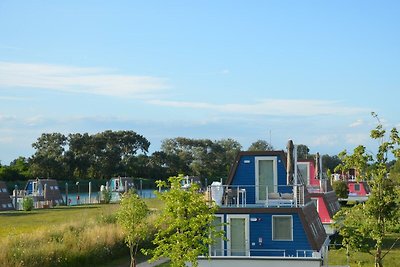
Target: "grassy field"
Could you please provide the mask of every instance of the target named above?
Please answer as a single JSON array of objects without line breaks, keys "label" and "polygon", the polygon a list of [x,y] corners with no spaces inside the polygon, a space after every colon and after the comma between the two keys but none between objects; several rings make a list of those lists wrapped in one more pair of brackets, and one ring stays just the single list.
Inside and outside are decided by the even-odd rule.
[{"label": "grassy field", "polygon": [[[115,259],[128,257],[128,250],[123,241],[123,233],[116,223],[115,213],[120,205],[114,204],[107,205],[96,205],[61,207],[35,210],[28,212],[20,211],[0,212],[0,252],[0,266],[94,266]],[[146,202],[151,210],[161,206],[159,199],[147,199]]]}]

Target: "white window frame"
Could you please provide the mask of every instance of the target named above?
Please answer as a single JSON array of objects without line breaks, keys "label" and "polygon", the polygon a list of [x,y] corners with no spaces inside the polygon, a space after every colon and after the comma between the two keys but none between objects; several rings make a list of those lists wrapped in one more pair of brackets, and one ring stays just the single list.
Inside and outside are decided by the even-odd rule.
[{"label": "white window frame", "polygon": [[263,156],[259,157],[255,157],[255,181],[256,189],[255,191],[256,203],[263,203],[267,200],[263,199],[259,199],[259,188],[260,190],[259,183],[259,161],[268,160],[273,162],[273,185],[274,183],[273,190],[270,192],[278,192],[277,188],[278,184],[277,167],[277,158],[272,156]]},{"label": "white window frame", "polygon": [[[224,215],[222,214],[215,214],[214,216],[221,219],[221,224],[220,229],[216,229],[217,231],[220,230],[220,231],[224,231]],[[221,238],[221,253],[223,257],[225,253],[224,252],[224,239],[223,237],[219,237]],[[212,253],[211,253],[212,251],[212,245],[210,245],[209,248],[209,254],[211,257]]]},{"label": "white window frame", "polygon": [[[293,241],[293,216],[291,215],[272,215],[271,223],[272,225],[272,230],[271,237],[272,241]],[[275,217],[286,218],[290,218],[291,222],[290,232],[291,236],[291,238],[289,239],[274,239],[274,218],[277,218]]]},{"label": "white window frame", "polygon": [[250,256],[249,251],[250,253],[249,240],[249,215],[237,214],[229,214],[226,219],[227,221],[227,246],[227,256],[232,256],[231,253],[231,243],[230,238],[231,240],[231,234],[230,219],[232,218],[236,218],[245,219],[245,256]]},{"label": "white window frame", "polygon": [[305,181],[304,182],[308,185],[312,184],[311,183],[311,172],[310,163],[308,162],[297,162],[297,166],[302,165],[306,165],[307,167],[307,177],[304,177]]}]

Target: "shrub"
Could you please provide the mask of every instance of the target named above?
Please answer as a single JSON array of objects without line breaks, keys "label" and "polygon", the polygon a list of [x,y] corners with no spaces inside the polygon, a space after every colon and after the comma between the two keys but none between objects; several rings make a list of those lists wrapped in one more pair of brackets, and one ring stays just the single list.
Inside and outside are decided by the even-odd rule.
[{"label": "shrub", "polygon": [[30,211],[32,210],[34,206],[34,202],[32,197],[26,197],[23,199],[22,206],[24,211]]},{"label": "shrub", "polygon": [[101,192],[101,198],[103,202],[104,203],[109,204],[111,200],[112,196],[112,195],[111,191],[105,190]]},{"label": "shrub", "polygon": [[338,198],[348,198],[348,194],[349,192],[347,185],[348,184],[344,181],[338,180],[340,181],[334,181],[332,185],[333,188]]}]

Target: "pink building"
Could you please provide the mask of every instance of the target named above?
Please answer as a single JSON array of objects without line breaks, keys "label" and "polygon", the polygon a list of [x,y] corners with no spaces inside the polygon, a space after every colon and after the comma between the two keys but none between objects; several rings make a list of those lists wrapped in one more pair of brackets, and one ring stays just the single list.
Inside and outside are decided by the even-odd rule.
[{"label": "pink building", "polygon": [[314,159],[307,159],[305,160],[298,160],[297,162],[298,174],[299,176],[307,186],[308,194],[311,199],[314,203],[317,208],[318,213],[327,233],[333,235],[334,231],[331,225],[333,222],[333,217],[340,208],[340,206],[337,197],[328,180],[322,177],[322,173],[315,163]]}]

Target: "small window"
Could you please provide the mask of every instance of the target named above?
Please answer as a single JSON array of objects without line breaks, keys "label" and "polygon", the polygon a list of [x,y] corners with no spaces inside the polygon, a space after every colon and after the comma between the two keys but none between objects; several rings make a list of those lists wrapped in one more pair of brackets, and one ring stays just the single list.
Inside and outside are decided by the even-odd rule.
[{"label": "small window", "polygon": [[354,184],[354,190],[356,191],[360,191],[360,184]]},{"label": "small window", "polygon": [[3,187],[2,192],[7,192],[7,190],[8,189],[4,188]]},{"label": "small window", "polygon": [[49,187],[51,188],[49,189],[54,190],[54,187],[52,186]]},{"label": "small window", "polygon": [[7,205],[6,204],[2,204],[2,208],[7,208]]},{"label": "small window", "polygon": [[9,202],[7,206],[10,208],[12,208],[14,206],[10,203]]},{"label": "small window", "polygon": [[293,239],[293,223],[292,216],[290,215],[274,215],[276,216],[272,216],[272,240],[279,241],[292,241]]},{"label": "small window", "polygon": [[56,190],[59,190],[59,187],[58,186],[54,186],[55,191]]}]

